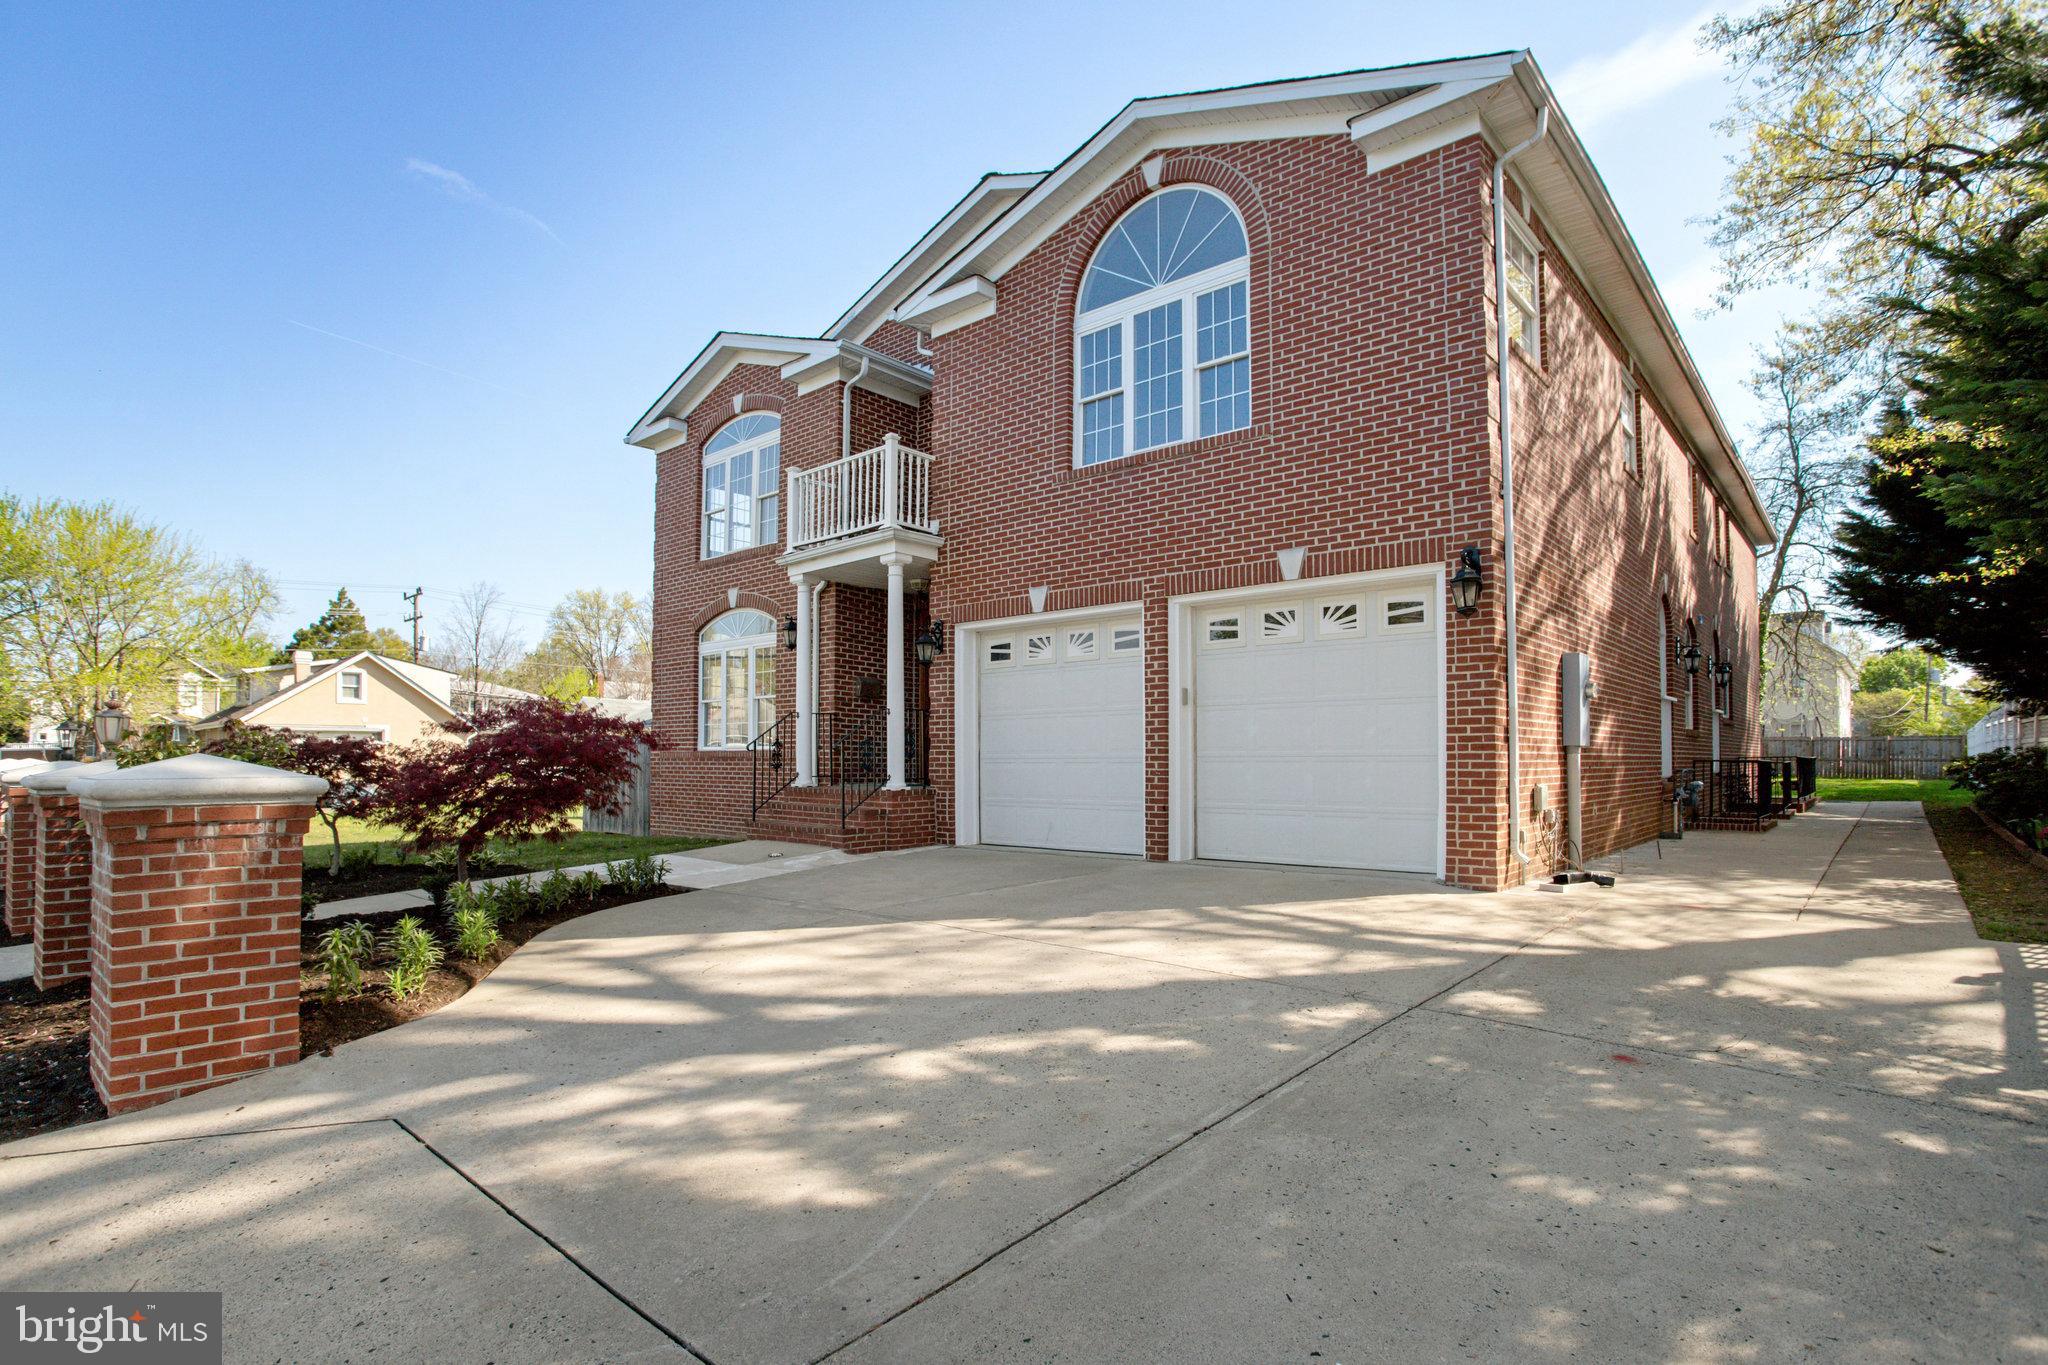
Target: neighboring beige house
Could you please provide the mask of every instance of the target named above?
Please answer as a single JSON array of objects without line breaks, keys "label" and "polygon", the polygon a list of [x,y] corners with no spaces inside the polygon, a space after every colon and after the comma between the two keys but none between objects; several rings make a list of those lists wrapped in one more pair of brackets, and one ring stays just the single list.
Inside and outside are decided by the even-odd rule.
[{"label": "neighboring beige house", "polygon": [[239,701],[190,725],[192,736],[202,743],[217,737],[231,723],[266,726],[326,737],[361,736],[392,743],[409,743],[457,716],[452,700],[455,676],[443,670],[362,651],[341,660],[316,660],[309,651],[298,650],[288,664],[243,670]]},{"label": "neighboring beige house", "polygon": [[1822,612],[1800,612],[1773,616],[1764,652],[1766,672],[1761,691],[1762,730],[1765,735],[1802,738],[1843,737],[1853,734],[1852,701],[1860,675],[1863,647],[1860,638],[1840,628]]}]

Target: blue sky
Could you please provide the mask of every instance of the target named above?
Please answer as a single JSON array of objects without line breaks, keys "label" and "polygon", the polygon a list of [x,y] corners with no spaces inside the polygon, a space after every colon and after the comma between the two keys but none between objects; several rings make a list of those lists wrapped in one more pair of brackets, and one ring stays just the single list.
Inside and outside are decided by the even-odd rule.
[{"label": "blue sky", "polygon": [[251,558],[289,584],[286,631],[346,581],[375,624],[398,624],[401,587],[426,585],[428,609],[476,579],[499,584],[531,637],[547,605],[575,586],[647,590],[651,569],[652,463],[620,436],[719,327],[816,334],[984,171],[1049,167],[1134,96],[1526,46],[1560,89],[1738,436],[1751,413],[1740,381],[1789,300],[1762,298],[1702,321],[1714,277],[1699,218],[1713,209],[1728,148],[1710,128],[1727,99],[1719,71],[1692,48],[1698,5],[1595,6],[1170,3],[893,6],[91,6],[0,2],[0,254],[0,486],[25,495],[119,500],[186,531],[214,555]]}]

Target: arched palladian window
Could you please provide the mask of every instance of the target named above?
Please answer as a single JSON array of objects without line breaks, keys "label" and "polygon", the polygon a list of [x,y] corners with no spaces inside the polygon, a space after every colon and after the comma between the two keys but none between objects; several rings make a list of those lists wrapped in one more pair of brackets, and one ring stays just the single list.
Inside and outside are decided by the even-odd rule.
[{"label": "arched palladian window", "polygon": [[721,614],[700,632],[700,748],[741,748],[775,723],[776,624],[771,617],[761,611],[742,609]]},{"label": "arched palladian window", "polygon": [[772,412],[743,413],[722,427],[705,443],[702,512],[703,525],[702,554],[706,558],[776,541],[780,484],[780,418]]},{"label": "arched palladian window", "polygon": [[1076,463],[1086,465],[1250,425],[1248,247],[1243,223],[1229,201],[1207,188],[1179,186],[1149,196],[1118,220],[1099,244],[1082,282],[1076,316]]}]

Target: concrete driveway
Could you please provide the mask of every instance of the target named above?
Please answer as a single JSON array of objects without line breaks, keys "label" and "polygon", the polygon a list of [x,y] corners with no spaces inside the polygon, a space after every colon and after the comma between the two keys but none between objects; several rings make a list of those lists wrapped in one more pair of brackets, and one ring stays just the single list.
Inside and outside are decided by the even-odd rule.
[{"label": "concrete driveway", "polygon": [[1633,855],[1615,892],[1467,894],[1412,879],[965,849],[885,857],[607,912],[553,930],[447,1011],[316,1060],[134,1116],[0,1148],[0,1283],[9,1288],[222,1289],[230,1359],[1065,1361],[1528,1359],[2048,1359],[2048,1070],[2042,1058],[2048,951],[1978,942],[1916,806],[1846,806],[1809,814],[1768,835],[1703,835]]}]

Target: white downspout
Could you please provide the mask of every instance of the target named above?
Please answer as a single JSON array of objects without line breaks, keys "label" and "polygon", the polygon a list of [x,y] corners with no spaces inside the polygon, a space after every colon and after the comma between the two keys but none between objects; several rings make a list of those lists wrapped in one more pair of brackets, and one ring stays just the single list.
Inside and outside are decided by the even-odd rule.
[{"label": "white downspout", "polygon": [[1499,424],[1504,514],[1502,578],[1506,640],[1505,668],[1508,717],[1508,773],[1510,793],[1510,851],[1525,870],[1531,861],[1523,845],[1521,800],[1518,677],[1518,627],[1515,588],[1514,498],[1510,334],[1506,278],[1507,261],[1505,175],[1507,165],[1546,136],[1548,109],[1539,109],[1534,133],[1496,159],[1492,183],[1494,220]]},{"label": "white downspout", "polygon": [[860,367],[853,379],[845,383],[842,392],[842,459],[851,455],[851,406],[853,390],[866,378],[869,372],[872,358],[868,356],[863,356]]}]

